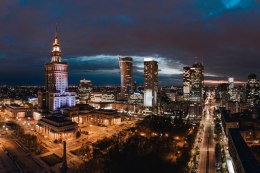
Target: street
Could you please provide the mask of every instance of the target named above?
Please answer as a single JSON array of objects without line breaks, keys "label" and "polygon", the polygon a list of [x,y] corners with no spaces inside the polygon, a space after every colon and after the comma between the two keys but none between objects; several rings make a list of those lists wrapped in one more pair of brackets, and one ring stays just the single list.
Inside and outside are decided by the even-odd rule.
[{"label": "street", "polygon": [[0,163],[1,167],[0,165],[1,172],[6,173],[4,172],[18,173],[20,170],[19,169],[13,160],[9,157],[8,156],[6,152],[5,154],[5,150],[3,145],[1,143],[0,148]]},{"label": "street", "polygon": [[214,120],[213,115],[214,105],[215,103],[211,93],[206,100],[205,103],[205,107],[204,111],[205,113],[203,117],[202,124],[204,124],[204,127],[202,136],[202,140],[200,150],[200,158],[198,166],[198,172],[201,173],[215,173],[215,151],[214,132],[214,125],[213,127]]},{"label": "street", "polygon": [[11,139],[7,138],[2,138],[1,136],[0,140],[1,146],[0,145],[0,150],[1,158],[7,170],[11,172],[19,172],[19,170],[23,170],[23,172],[29,172],[27,173],[34,172],[46,172],[44,171],[43,171],[41,166],[34,161],[29,154],[24,152],[20,146]]}]

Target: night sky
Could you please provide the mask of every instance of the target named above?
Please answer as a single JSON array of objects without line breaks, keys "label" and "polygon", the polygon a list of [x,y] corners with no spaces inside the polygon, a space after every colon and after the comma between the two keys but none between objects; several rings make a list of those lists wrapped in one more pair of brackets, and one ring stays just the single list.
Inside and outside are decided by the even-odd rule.
[{"label": "night sky", "polygon": [[56,22],[58,25],[58,31],[64,61],[69,61],[69,78],[70,84],[77,84],[81,78],[91,79],[95,85],[113,84],[118,85],[120,80],[118,56],[132,56],[134,61],[134,80],[142,84],[143,78],[143,57],[153,57],[159,61],[159,79],[161,85],[177,85],[182,83],[182,67],[203,60],[205,66],[206,80],[226,80],[229,75],[234,76],[236,80],[246,81],[247,75],[251,72],[260,74],[260,0],[87,0],[58,0],[0,0],[0,84],[33,85],[44,85],[44,63],[50,61],[50,52],[54,36]]}]

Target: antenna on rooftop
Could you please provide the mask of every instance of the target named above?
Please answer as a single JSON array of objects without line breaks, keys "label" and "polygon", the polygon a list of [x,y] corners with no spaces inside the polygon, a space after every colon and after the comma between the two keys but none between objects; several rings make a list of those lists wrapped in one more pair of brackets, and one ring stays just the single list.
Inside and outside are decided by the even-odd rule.
[{"label": "antenna on rooftop", "polygon": [[193,58],[195,59],[195,63],[197,63],[197,61],[198,57],[196,56]]}]

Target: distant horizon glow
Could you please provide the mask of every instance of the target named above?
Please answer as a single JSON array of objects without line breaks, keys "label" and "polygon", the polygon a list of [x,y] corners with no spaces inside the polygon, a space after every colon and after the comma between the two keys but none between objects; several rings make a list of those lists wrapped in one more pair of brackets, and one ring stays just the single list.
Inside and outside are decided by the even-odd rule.
[{"label": "distant horizon glow", "polygon": [[[204,80],[204,83],[207,84],[218,84],[227,83],[228,85],[228,81],[226,80]],[[234,84],[245,84],[248,82],[242,81],[234,81]]]}]

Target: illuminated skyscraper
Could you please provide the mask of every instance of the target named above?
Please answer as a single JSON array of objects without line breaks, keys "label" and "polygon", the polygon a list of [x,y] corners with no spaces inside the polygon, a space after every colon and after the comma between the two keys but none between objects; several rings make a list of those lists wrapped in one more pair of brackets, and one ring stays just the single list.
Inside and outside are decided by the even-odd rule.
[{"label": "illuminated skyscraper", "polygon": [[68,92],[68,66],[67,62],[62,62],[61,59],[61,51],[59,42],[58,38],[57,29],[56,30],[53,46],[51,53],[51,62],[45,64],[45,92],[43,92],[39,93],[39,98],[40,102],[39,107],[41,109],[46,109],[50,112],[54,112],[59,110],[62,108],[75,106],[75,98],[76,94],[73,92]]},{"label": "illuminated skyscraper", "polygon": [[120,94],[121,98],[125,99],[129,99],[128,98],[132,92],[132,74],[133,70],[132,63],[132,58],[130,57],[120,58],[119,56],[119,62],[121,74],[121,92]]},{"label": "illuminated skyscraper", "polygon": [[183,94],[184,100],[187,100],[185,101],[189,100],[190,96],[191,83],[190,82],[191,78],[190,67],[184,67],[183,70]]},{"label": "illuminated skyscraper", "polygon": [[85,104],[86,102],[87,104],[90,99],[90,95],[92,90],[92,82],[89,80],[88,80],[82,79],[84,80],[80,80],[79,88],[79,92],[78,94],[80,103]]},{"label": "illuminated skyscraper", "polygon": [[230,89],[230,91],[234,89],[234,77],[228,77],[229,91]]},{"label": "illuminated skyscraper", "polygon": [[252,106],[257,102],[259,102],[260,95],[259,80],[257,79],[257,75],[253,73],[251,73],[248,77],[248,81],[246,87],[246,92],[247,102],[249,102]]},{"label": "illuminated skyscraper", "polygon": [[237,102],[235,101],[240,101],[240,94],[239,96],[237,88],[235,88],[234,83],[234,77],[228,77],[228,91],[230,98],[229,100],[232,101]]},{"label": "illuminated skyscraper", "polygon": [[145,107],[149,108],[152,112],[153,114],[157,114],[158,112],[158,104],[157,100],[158,90],[158,62],[153,60],[149,58],[145,58],[144,61],[144,107]]},{"label": "illuminated skyscraper", "polygon": [[184,67],[183,70],[183,89],[184,99],[187,100],[194,102],[201,102],[203,99],[203,91],[204,73],[204,69],[203,65],[199,63],[195,63],[192,67]]},{"label": "illuminated skyscraper", "polygon": [[203,65],[199,63],[195,63],[191,68],[191,101],[196,102],[201,102],[203,99],[203,93],[204,75],[204,69]]}]

